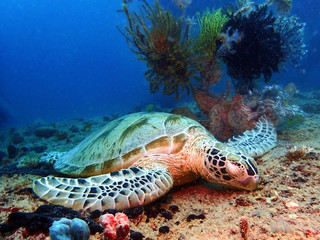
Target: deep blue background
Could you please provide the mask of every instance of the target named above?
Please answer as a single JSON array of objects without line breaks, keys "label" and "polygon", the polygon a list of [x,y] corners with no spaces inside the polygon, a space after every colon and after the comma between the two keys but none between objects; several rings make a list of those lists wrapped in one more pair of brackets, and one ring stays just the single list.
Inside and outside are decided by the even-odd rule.
[{"label": "deep blue background", "polygon": [[[127,22],[123,14],[116,11],[121,8],[122,0],[0,0],[0,126],[11,126],[31,123],[39,119],[50,122],[77,117],[90,117],[118,113],[123,114],[131,110],[138,105],[143,107],[150,103],[159,104],[163,107],[175,106],[176,102],[173,96],[164,96],[160,93],[156,94],[149,93],[149,85],[143,74],[146,69],[144,63],[136,60],[135,56],[129,49],[124,38],[116,28],[116,24],[122,28]],[[294,0],[292,13],[300,17],[302,22],[307,22],[305,40],[309,53],[305,56],[300,69],[289,68],[281,73],[273,76],[274,83],[284,84],[294,81],[301,90],[320,89],[319,31],[320,7],[320,0]],[[228,1],[216,1],[194,0],[185,13],[190,16],[206,7],[218,7]],[[172,0],[162,0],[162,5],[179,15],[179,10]],[[141,1],[133,0],[130,5],[133,9]]]}]

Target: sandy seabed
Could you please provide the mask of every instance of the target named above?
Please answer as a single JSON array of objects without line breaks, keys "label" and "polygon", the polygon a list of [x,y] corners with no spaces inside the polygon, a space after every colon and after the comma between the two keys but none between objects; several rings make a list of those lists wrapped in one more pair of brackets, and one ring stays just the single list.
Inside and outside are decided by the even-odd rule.
[{"label": "sandy seabed", "polygon": [[[224,189],[219,188],[202,180],[180,187],[174,188],[163,201],[160,201],[161,207],[168,210],[170,205],[177,205],[179,210],[173,214],[172,219],[166,219],[160,214],[154,218],[149,218],[144,214],[132,220],[130,224],[132,230],[141,232],[145,237],[144,239],[174,239],[178,240],[217,239],[320,239],[320,115],[313,115],[306,118],[304,122],[294,127],[278,131],[278,146],[274,149],[257,160],[261,180],[259,188],[253,192]],[[46,203],[30,192],[20,191],[32,187],[32,181],[39,176],[26,174],[13,176],[1,175],[0,180],[0,222],[5,224],[10,213],[15,211],[32,212],[38,207]],[[13,235],[19,240],[19,232],[0,234],[0,239],[14,239]],[[189,214],[204,215],[203,219],[188,220]],[[49,239],[49,236],[41,235],[29,236],[29,239]],[[169,227],[169,233],[160,233],[159,228],[165,225]],[[103,239],[102,234],[92,235],[90,239]],[[67,149],[76,143],[72,141],[62,147]],[[59,144],[55,143],[51,146],[54,151]]]}]

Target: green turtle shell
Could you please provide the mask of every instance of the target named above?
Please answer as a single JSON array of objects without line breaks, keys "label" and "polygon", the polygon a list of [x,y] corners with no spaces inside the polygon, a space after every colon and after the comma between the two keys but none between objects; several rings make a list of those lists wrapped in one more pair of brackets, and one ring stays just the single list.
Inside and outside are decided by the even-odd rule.
[{"label": "green turtle shell", "polygon": [[71,175],[80,176],[90,176],[108,173],[124,168],[127,168],[142,157],[151,154],[163,153],[172,154],[178,153],[183,148],[189,137],[190,129],[198,128],[201,131],[207,131],[197,122],[184,116],[173,114],[157,112],[153,113],[136,113],[124,116],[109,123],[97,132],[89,136],[78,145],[59,158],[53,166],[57,171]]}]

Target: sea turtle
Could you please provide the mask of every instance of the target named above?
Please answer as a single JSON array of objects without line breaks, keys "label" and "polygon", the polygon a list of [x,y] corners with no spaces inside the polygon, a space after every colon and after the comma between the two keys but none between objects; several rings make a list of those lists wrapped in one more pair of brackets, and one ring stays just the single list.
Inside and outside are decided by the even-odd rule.
[{"label": "sea turtle", "polygon": [[82,178],[68,178],[49,176],[34,181],[33,190],[39,197],[53,204],[58,204],[75,209],[92,211],[97,209],[102,210],[110,208],[119,209],[125,209],[147,204],[164,195],[174,186],[193,181],[200,176],[211,182],[231,187],[249,190],[257,189],[259,178],[256,163],[253,157],[261,155],[276,146],[276,132],[273,124],[264,117],[260,119],[255,128],[229,140],[225,143],[220,142],[198,122],[180,115],[158,112],[153,113],[134,113],[112,121],[97,132],[93,133],[68,152],[48,154],[41,159],[53,163],[54,168],[59,172],[74,176],[78,176]]}]

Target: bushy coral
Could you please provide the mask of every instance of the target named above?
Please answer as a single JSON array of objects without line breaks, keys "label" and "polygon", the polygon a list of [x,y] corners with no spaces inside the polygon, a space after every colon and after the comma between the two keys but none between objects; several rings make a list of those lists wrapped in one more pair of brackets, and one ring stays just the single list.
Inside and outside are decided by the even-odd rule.
[{"label": "bushy coral", "polygon": [[283,57],[282,62],[291,62],[295,66],[299,66],[299,62],[302,58],[302,56],[308,51],[304,48],[306,47],[303,40],[303,35],[304,31],[305,23],[300,23],[298,17],[292,16],[290,17],[279,17],[276,21],[275,26],[275,30],[280,33],[282,43],[281,46],[281,50],[283,53]]},{"label": "bushy coral", "polygon": [[152,7],[144,0],[141,9],[140,14],[135,13],[131,14],[124,3],[123,9],[126,14],[129,25],[125,27],[125,32],[121,31],[128,41],[130,48],[136,55],[138,59],[146,62],[148,69],[145,73],[146,78],[150,83],[150,90],[152,93],[157,92],[162,86],[164,95],[175,94],[176,98],[179,98],[180,92],[186,91],[187,95],[191,91],[193,87],[191,79],[200,80],[197,75],[196,61],[193,56],[192,47],[192,42],[188,38],[189,27],[187,22],[181,18],[177,19],[169,12],[161,8],[159,1],[155,1]]},{"label": "bushy coral", "polygon": [[228,18],[226,14],[223,14],[221,9],[214,10],[210,11],[208,8],[203,14],[197,13],[197,16],[200,27],[199,29],[199,33],[196,39],[195,50],[197,55],[198,63],[198,68],[200,73],[201,79],[201,89],[209,92],[210,87],[217,82],[220,81],[222,73],[219,69],[216,52],[217,53],[216,45],[220,37],[221,32],[225,23],[227,22]]},{"label": "bushy coral", "polygon": [[201,55],[207,55],[212,58],[214,58],[216,54],[216,42],[218,41],[219,37],[224,25],[228,20],[227,14],[223,14],[221,9],[214,10],[210,11],[209,9],[205,9],[207,10],[201,15],[197,12],[197,16],[200,27],[196,45],[197,50],[200,54]]},{"label": "bushy coral", "polygon": [[275,31],[274,26],[276,19],[272,14],[273,13],[267,11],[267,6],[256,6],[248,12],[237,12],[237,14],[233,13],[224,28],[225,32],[225,39],[219,50],[219,56],[227,65],[229,75],[231,76],[237,92],[243,95],[254,88],[254,80],[258,79],[262,77],[266,82],[270,80],[273,71],[278,71],[280,63],[284,56],[281,47],[281,34]]},{"label": "bushy coral", "polygon": [[226,63],[229,75],[231,76],[237,93],[242,94],[246,94],[249,90],[253,90],[256,84],[256,80],[264,79],[265,83],[269,81],[274,71],[279,71],[280,65],[288,61],[293,62],[296,66],[298,61],[305,52],[302,37],[304,24],[298,22],[296,18],[292,17],[288,18],[274,16],[271,11],[268,11],[268,5],[256,6],[249,6],[231,14],[230,19],[225,25],[224,30],[224,40],[218,51],[218,56]]}]

